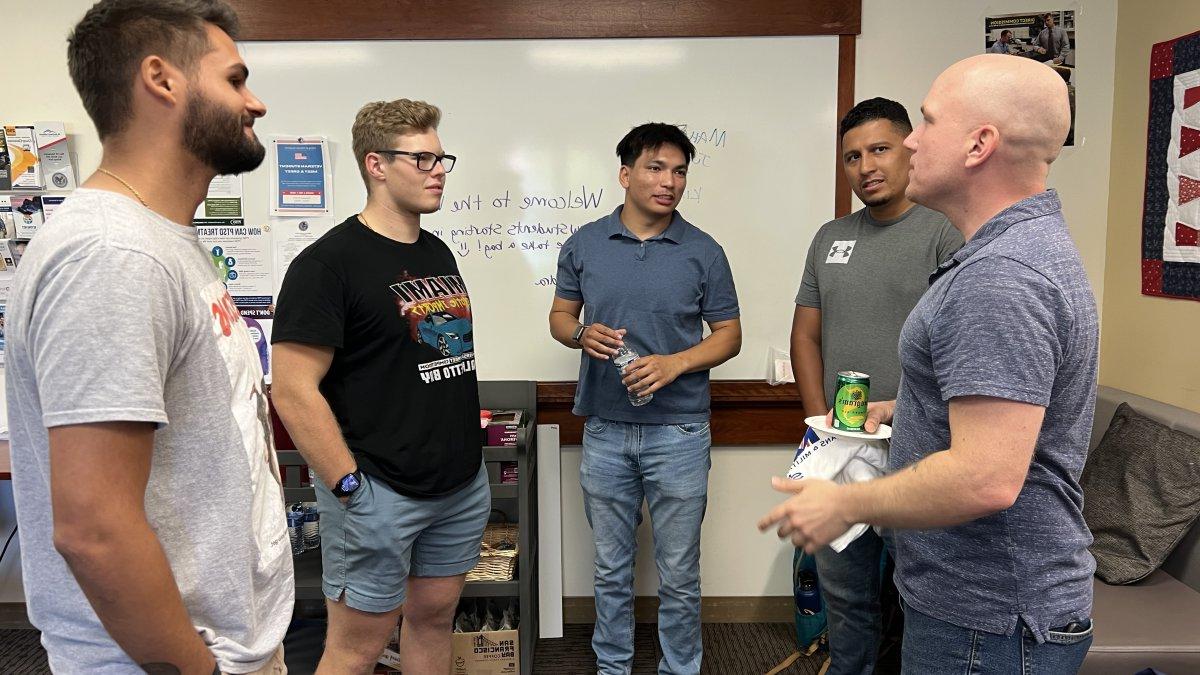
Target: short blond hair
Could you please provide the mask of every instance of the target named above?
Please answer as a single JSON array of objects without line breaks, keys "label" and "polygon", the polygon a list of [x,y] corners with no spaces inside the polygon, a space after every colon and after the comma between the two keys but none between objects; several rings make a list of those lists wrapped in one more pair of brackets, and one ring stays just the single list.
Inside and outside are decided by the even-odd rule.
[{"label": "short blond hair", "polygon": [[438,107],[424,101],[398,99],[391,101],[378,101],[367,103],[357,113],[352,129],[352,148],[362,177],[369,190],[370,185],[365,166],[365,157],[369,152],[390,149],[397,135],[436,129],[442,114]]}]

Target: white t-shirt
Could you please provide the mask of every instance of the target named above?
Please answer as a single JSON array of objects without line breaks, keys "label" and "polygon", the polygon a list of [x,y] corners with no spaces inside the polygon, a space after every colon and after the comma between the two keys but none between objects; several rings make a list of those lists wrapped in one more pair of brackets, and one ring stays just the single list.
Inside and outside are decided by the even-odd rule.
[{"label": "white t-shirt", "polygon": [[242,673],[262,667],[279,646],[289,624],[294,597],[293,569],[260,360],[245,326],[193,228],[175,224],[117,193],[79,188],[40,230],[22,258],[8,307],[7,392],[16,505],[29,618],[40,631],[55,673],[123,673],[141,672],[106,632],[64,561],[53,547],[47,427],[97,422],[140,421],[158,424],[144,510],[163,548],[191,619],[225,672]]}]

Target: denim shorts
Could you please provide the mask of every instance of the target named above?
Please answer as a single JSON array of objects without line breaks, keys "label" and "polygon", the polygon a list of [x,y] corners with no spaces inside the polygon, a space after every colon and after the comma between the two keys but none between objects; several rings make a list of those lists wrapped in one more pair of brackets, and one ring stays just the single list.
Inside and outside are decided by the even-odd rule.
[{"label": "denim shorts", "polygon": [[491,495],[486,468],[481,464],[481,469],[471,484],[452,494],[434,498],[414,498],[398,494],[382,480],[363,474],[363,484],[343,505],[320,480],[316,486],[320,519],[322,563],[322,589],[325,597],[362,611],[380,613],[392,611],[404,603],[408,577],[448,577],[464,574],[473,568],[479,560],[482,535],[491,511]]}]

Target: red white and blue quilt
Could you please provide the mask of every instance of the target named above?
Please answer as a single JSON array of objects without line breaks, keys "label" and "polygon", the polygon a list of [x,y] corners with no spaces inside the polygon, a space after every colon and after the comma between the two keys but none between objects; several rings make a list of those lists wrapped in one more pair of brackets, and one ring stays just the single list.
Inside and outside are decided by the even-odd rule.
[{"label": "red white and blue quilt", "polygon": [[1150,295],[1200,300],[1200,31],[1177,39],[1154,45],[1151,56],[1146,179],[1142,226],[1142,293]]}]

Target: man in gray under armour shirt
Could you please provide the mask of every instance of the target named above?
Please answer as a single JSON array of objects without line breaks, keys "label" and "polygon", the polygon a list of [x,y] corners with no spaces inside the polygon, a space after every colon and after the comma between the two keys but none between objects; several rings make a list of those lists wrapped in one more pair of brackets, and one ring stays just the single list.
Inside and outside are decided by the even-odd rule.
[{"label": "man in gray under armour shirt", "polygon": [[[833,401],[836,372],[854,370],[870,374],[872,400],[894,399],[901,375],[896,343],[905,320],[928,286],[928,275],[963,245],[962,237],[942,214],[906,199],[910,153],[902,144],[912,127],[903,105],[880,97],[859,102],[842,120],[840,127],[843,170],[855,194],[866,206],[853,214],[825,223],[810,246],[796,303],[791,340],[793,370],[807,416],[824,415]],[[883,542],[873,530],[868,530],[840,553],[824,546],[815,555],[828,617],[832,674],[872,673],[881,636],[880,565]]]}]

